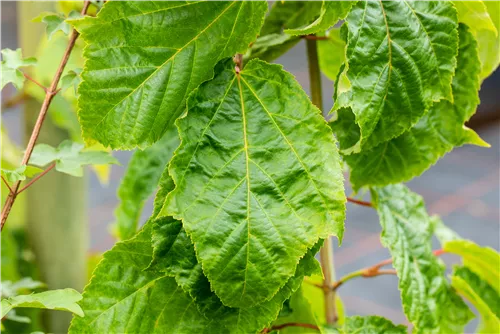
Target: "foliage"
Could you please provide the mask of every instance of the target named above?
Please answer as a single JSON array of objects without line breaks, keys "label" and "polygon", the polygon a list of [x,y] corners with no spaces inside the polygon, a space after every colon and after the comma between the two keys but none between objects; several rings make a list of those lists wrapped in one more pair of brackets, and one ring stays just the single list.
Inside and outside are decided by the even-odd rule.
[{"label": "foliage", "polygon": [[[499,331],[499,274],[499,253],[460,238],[437,218],[428,215],[422,198],[401,184],[422,174],[448,152],[464,144],[489,146],[463,124],[477,111],[479,85],[498,65],[498,23],[499,9],[490,3],[454,1],[405,1],[275,2],[269,10],[265,1],[197,2],[114,1],[96,5],[98,15],[76,18],[70,14],[43,14],[38,18],[47,24],[48,38],[60,30],[69,34],[70,24],[80,33],[85,45],[83,71],[77,61],[69,70],[59,69],[60,85],[71,106],[75,99],[68,87],[77,87],[79,123],[61,122],[76,133],[74,142],[65,141],[56,148],[39,143],[21,168],[15,164],[1,171],[5,178],[17,186],[29,175],[31,165],[44,166],[52,162],[58,171],[81,177],[83,165],[117,164],[107,149],[136,149],[117,193],[121,202],[115,212],[117,236],[121,239],[99,262],[80,302],[85,317],[74,317],[69,333],[294,333],[406,333],[407,328],[377,316],[346,316],[335,291],[350,278],[376,276],[381,266],[392,263],[399,281],[403,309],[415,333],[461,333],[473,315],[462,296],[476,307],[481,317],[480,332]],[[391,253],[391,259],[351,274],[326,287],[315,253],[334,236],[343,241],[346,199],[341,164],[348,164],[351,183],[356,191],[364,187],[371,192],[372,203],[363,203],[376,209],[382,227],[381,240]],[[314,105],[294,77],[279,65],[270,63],[302,40],[307,39],[312,96],[322,96],[314,77],[319,78],[319,68],[334,82],[334,105],[325,121],[317,97]],[[63,307],[80,315],[79,297],[71,292],[69,302],[60,306],[44,299],[64,292],[50,291],[2,300],[2,308],[21,306]],[[33,64],[32,59],[22,60],[21,51],[4,50],[2,87],[10,81],[19,89],[25,80],[20,67]],[[443,252],[457,253],[464,263],[447,278],[445,266],[435,257]],[[145,201],[157,189],[153,214],[138,233],[139,217]],[[337,306],[340,319],[335,324],[326,317],[330,300]],[[443,245],[443,250],[432,251],[433,234]],[[53,101],[48,90],[32,95]]]}]

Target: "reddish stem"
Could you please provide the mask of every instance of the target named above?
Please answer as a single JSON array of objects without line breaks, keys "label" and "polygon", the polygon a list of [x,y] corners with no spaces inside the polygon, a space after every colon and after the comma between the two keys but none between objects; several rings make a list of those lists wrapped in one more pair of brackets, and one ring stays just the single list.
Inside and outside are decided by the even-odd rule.
[{"label": "reddish stem", "polygon": [[27,74],[23,72],[24,77],[35,84],[40,87],[47,93],[48,93],[48,89],[43,85],[31,77]]},{"label": "reddish stem", "polygon": [[308,40],[328,40],[329,38],[328,36],[324,36],[308,35],[305,35],[301,36],[301,37]]},{"label": "reddish stem", "polygon": [[353,203],[363,206],[369,207],[373,207],[372,203],[370,202],[363,201],[348,197],[347,196],[347,201]]},{"label": "reddish stem", "polygon": [[13,193],[13,189],[12,189],[6,179],[5,179],[3,175],[1,177],[4,183],[7,187],[8,188],[10,193],[12,194]]},{"label": "reddish stem", "polygon": [[28,188],[29,187],[43,176],[46,174],[55,167],[56,163],[53,163],[46,169],[35,177],[21,189],[19,191],[18,190],[16,195],[18,195]]}]

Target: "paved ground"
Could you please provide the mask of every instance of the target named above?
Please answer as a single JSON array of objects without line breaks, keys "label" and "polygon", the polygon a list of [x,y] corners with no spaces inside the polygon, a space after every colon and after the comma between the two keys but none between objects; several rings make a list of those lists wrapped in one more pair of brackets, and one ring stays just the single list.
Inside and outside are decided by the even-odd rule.
[{"label": "paved ground", "polygon": [[[445,223],[456,230],[459,234],[480,244],[490,246],[498,250],[500,242],[499,231],[499,185],[500,181],[499,166],[500,157],[499,148],[499,122],[477,129],[481,136],[492,145],[491,149],[468,146],[457,149],[449,154],[423,175],[408,184],[412,189],[424,196],[429,212],[441,215]],[[348,204],[345,239],[342,248],[335,248],[335,261],[338,276],[375,263],[390,256],[381,245],[379,236],[380,228],[376,214],[372,209]],[[396,278],[391,276],[382,276],[377,278],[353,280],[340,289],[340,293],[349,314],[380,314],[400,323],[407,322],[402,312]],[[90,251],[100,252],[109,249],[115,242],[106,229],[113,220],[113,211],[116,205],[116,190],[131,152],[119,152],[115,155],[123,162],[123,167],[113,166],[110,184],[105,187],[101,186],[93,174],[89,179],[89,226],[91,234]],[[287,70],[291,71],[308,91],[307,74],[304,45],[300,44],[293,52],[280,60]],[[481,95],[483,102],[480,110],[500,105],[497,95],[500,77],[497,71],[496,77],[489,80],[483,88]],[[7,22],[12,22],[12,15],[6,17],[5,8],[2,17],[2,27],[3,47],[15,47],[15,31]],[[3,120],[15,138],[22,138],[20,127],[20,114],[9,113]],[[331,107],[332,85],[325,79],[324,84],[324,103],[326,111]],[[143,220],[147,219],[152,207],[150,200],[143,211]],[[449,256],[444,259],[449,263],[453,263],[457,260]]]}]

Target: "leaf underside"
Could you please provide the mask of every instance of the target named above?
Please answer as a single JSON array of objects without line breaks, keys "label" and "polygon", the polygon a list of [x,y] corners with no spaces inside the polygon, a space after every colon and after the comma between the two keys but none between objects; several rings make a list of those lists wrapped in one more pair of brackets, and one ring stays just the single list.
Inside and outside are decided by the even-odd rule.
[{"label": "leaf underside", "polygon": [[138,146],[143,148],[159,140],[166,130],[185,109],[185,100],[188,94],[202,82],[212,77],[215,64],[221,59],[244,51],[258,33],[267,7],[266,2],[220,1],[185,2],[169,1],[130,1],[126,2],[108,2],[95,18],[89,17],[72,22],[88,45],[83,52],[86,61],[79,90],[79,116],[84,138],[87,142],[96,140],[106,146],[122,149],[130,149]]},{"label": "leaf underside", "polygon": [[181,144],[169,166],[176,188],[167,197],[162,214],[181,219],[196,248],[198,257],[213,288],[224,304],[233,307],[248,307],[269,300],[288,280],[294,273],[299,259],[320,239],[332,234],[342,239],[345,203],[339,158],[333,137],[320,113],[290,74],[282,70],[280,66],[252,60],[238,76],[230,60],[220,64],[217,75],[213,80],[202,85],[188,100],[188,115],[178,121]]}]

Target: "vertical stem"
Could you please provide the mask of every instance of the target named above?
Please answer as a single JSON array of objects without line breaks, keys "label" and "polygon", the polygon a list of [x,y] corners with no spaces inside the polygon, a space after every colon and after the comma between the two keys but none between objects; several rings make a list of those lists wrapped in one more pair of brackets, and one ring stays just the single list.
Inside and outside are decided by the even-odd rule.
[{"label": "vertical stem", "polygon": [[[319,65],[317,50],[317,41],[314,39],[306,39],[310,84],[310,89],[312,102],[322,111],[323,109],[322,100],[321,75]],[[331,237],[324,240],[324,244],[320,251],[321,265],[324,277],[323,287],[331,287],[335,280],[335,276],[333,258],[333,250]],[[336,322],[335,297],[335,292],[329,288],[324,288],[325,310],[325,315],[327,324],[332,325]]]}]

